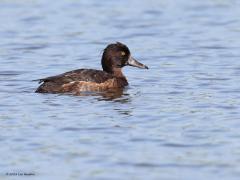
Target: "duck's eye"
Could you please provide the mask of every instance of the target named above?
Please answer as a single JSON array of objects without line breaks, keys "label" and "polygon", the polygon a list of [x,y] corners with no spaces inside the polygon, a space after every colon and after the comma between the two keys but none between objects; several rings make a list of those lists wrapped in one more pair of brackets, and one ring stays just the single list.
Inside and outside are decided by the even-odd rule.
[{"label": "duck's eye", "polygon": [[121,51],[121,56],[125,56],[127,54],[123,51]]}]

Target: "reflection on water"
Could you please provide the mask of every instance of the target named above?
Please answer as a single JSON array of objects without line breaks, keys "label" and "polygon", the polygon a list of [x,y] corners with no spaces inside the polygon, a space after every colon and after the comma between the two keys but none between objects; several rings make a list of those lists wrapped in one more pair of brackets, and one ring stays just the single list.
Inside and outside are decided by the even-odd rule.
[{"label": "reflection on water", "polygon": [[[104,91],[99,91],[101,92],[96,91],[90,92],[86,91],[75,93],[69,93],[55,94],[58,96],[67,96],[88,97],[93,97],[97,99],[95,100],[102,101],[110,101],[122,103],[128,103],[131,99],[130,95],[127,92],[126,88],[119,88],[117,89],[112,89]],[[45,95],[47,96],[51,94],[49,93],[44,93],[40,95]]]},{"label": "reflection on water", "polygon": [[[197,180],[208,179],[239,179],[240,173],[239,161],[240,91],[239,77],[240,71],[239,51],[240,43],[239,1],[234,0],[176,1],[156,1],[152,0],[132,1],[73,1],[61,0],[54,2],[44,1],[0,1],[0,20],[1,24],[0,39],[0,140],[1,144],[0,179],[8,179],[5,174],[10,172],[35,173],[30,179],[169,179],[193,179]],[[129,83],[129,87],[121,90],[96,93],[66,94],[44,94],[34,93],[38,83],[32,80],[82,68],[100,69],[101,52],[107,44],[117,41],[127,44],[136,58],[152,68],[148,71],[127,67],[123,69]]]},{"label": "reflection on water", "polygon": [[[118,98],[119,102],[123,102],[122,103],[129,101],[128,100],[126,97],[129,95],[125,93],[124,94],[124,89],[118,88],[120,89],[114,89],[106,91],[100,92],[80,92],[73,95],[80,96],[99,96],[102,98],[98,98],[98,100],[102,100],[109,101],[117,100]],[[124,95],[125,96],[122,100],[121,97]]]}]

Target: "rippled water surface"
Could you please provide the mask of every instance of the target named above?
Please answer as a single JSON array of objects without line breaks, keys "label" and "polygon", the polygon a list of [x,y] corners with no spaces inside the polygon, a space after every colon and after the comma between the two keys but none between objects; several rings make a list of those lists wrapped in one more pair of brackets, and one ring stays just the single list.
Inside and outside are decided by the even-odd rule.
[{"label": "rippled water surface", "polygon": [[[110,179],[141,179],[166,180],[239,179],[240,175],[240,60],[240,3],[236,0],[181,0],[177,1],[167,0],[116,1],[78,0],[39,1],[35,0],[0,0],[0,125],[0,173],[1,179],[20,179],[15,175],[6,175],[6,173],[34,173],[29,179]],[[118,41],[128,45],[134,57],[150,67],[149,71],[130,67],[123,68],[128,79],[130,86],[118,94],[89,94],[79,96],[33,93],[38,85],[35,79],[53,75],[79,68],[92,68],[101,69],[100,62],[102,51],[107,44]]]}]

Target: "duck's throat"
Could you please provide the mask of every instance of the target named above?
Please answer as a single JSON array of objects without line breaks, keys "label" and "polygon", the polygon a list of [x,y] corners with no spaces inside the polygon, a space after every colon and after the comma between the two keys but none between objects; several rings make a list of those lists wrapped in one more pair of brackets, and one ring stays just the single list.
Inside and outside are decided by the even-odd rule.
[{"label": "duck's throat", "polygon": [[122,72],[121,68],[113,68],[112,74],[116,77],[122,78],[126,78],[125,77]]}]

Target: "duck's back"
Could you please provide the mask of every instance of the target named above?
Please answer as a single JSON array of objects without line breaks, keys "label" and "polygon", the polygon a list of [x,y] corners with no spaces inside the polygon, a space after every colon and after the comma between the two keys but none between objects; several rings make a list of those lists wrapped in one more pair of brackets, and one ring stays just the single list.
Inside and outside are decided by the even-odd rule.
[{"label": "duck's back", "polygon": [[77,92],[75,93],[82,91],[96,91],[108,89],[112,87],[113,88],[123,87],[127,85],[128,84],[126,79],[124,78],[117,78],[110,74],[106,72],[100,70],[88,69],[79,69],[71,71],[56,76],[46,77],[48,78],[39,79],[39,83],[42,83],[35,92],[42,93],[52,93]]}]

